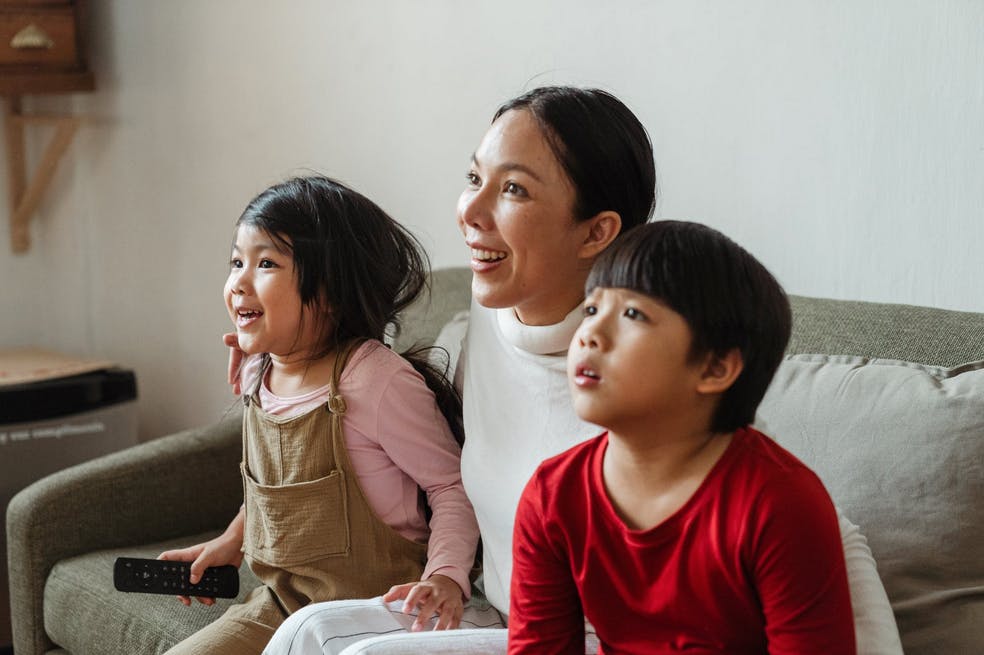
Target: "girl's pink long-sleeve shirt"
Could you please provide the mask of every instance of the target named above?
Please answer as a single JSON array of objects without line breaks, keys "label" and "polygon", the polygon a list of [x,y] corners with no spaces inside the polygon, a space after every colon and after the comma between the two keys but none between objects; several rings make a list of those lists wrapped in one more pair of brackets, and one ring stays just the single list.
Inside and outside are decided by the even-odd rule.
[{"label": "girl's pink long-sleeve shirt", "polygon": [[[436,403],[433,393],[408,361],[379,342],[372,339],[361,345],[352,356],[340,378],[338,393],[344,398],[347,408],[342,423],[349,456],[366,499],[378,518],[408,539],[428,545],[428,558],[422,579],[438,573],[454,579],[468,598],[470,594],[469,574],[473,564],[479,533],[473,510],[461,484],[460,449]],[[265,379],[259,389],[260,405],[266,413],[286,417],[302,415],[327,401],[329,385],[297,397],[281,397],[271,393]],[[261,358],[252,355],[245,360],[242,373],[243,393],[251,393],[255,387]],[[418,489],[425,491],[433,515],[428,526]]]}]

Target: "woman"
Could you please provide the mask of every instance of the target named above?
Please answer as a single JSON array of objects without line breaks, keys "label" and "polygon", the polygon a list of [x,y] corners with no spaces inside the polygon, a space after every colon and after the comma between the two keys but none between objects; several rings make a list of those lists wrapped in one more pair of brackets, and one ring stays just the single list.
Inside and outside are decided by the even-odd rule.
[{"label": "woman", "polygon": [[[605,91],[550,86],[532,91],[501,106],[473,156],[458,207],[458,224],[471,254],[473,304],[456,378],[463,389],[466,440],[462,456],[462,478],[477,516],[482,536],[484,590],[491,608],[473,598],[462,619],[462,627],[501,628],[405,634],[404,628],[422,631],[431,608],[421,604],[417,620],[400,615],[407,588],[396,587],[380,600],[318,604],[296,613],[278,632],[266,653],[333,653],[364,638],[391,632],[353,647],[347,653],[446,652],[505,652],[510,575],[513,518],[522,488],[540,461],[597,434],[598,428],[578,421],[569,399],[565,361],[567,347],[580,320],[584,283],[595,257],[623,230],[648,221],[655,203],[655,175],[651,143],[642,125],[627,107]],[[895,622],[865,539],[844,516],[840,516],[860,653],[902,653]]]}]

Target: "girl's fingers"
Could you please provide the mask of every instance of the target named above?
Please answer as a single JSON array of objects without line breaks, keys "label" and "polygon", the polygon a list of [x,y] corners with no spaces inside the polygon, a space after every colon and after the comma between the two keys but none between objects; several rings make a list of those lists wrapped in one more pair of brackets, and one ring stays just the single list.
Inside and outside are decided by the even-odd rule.
[{"label": "girl's fingers", "polygon": [[460,625],[460,621],[463,614],[463,605],[459,602],[452,602],[450,601],[443,604],[440,610],[439,618],[434,630],[444,630],[455,629]]},{"label": "girl's fingers", "polygon": [[424,601],[429,594],[428,589],[416,583],[405,597],[403,612],[408,613],[414,610],[418,605]]},{"label": "girl's fingers", "polygon": [[438,619],[433,630],[445,630],[450,628],[454,615],[454,610],[446,604],[439,608]]},{"label": "girl's fingers", "polygon": [[383,602],[390,602],[401,599],[406,599],[416,583],[406,583],[393,586],[383,597]]},{"label": "girl's fingers", "polygon": [[428,598],[420,605],[418,615],[412,627],[412,631],[420,631],[425,629],[427,624],[437,611],[440,604],[438,600],[433,595]]}]

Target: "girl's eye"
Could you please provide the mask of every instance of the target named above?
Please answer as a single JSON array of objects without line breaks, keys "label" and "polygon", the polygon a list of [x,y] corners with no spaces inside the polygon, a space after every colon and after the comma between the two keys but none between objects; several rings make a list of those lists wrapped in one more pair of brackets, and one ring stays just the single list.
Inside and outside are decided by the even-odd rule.
[{"label": "girl's eye", "polygon": [[267,269],[277,267],[276,263],[271,260],[267,259],[262,259],[259,263],[259,268],[263,269]]},{"label": "girl's eye", "polygon": [[514,182],[507,182],[504,189],[505,193],[523,196],[527,195],[525,188],[518,184]]},{"label": "girl's eye", "polygon": [[584,312],[585,316],[594,316],[597,312],[597,307],[593,305],[585,305]]},{"label": "girl's eye", "polygon": [[470,170],[466,175],[466,179],[469,185],[476,187],[480,185],[480,179],[476,173]]},{"label": "girl's eye", "polygon": [[231,268],[243,268],[243,261],[237,258],[233,258],[230,260],[230,264]]},{"label": "girl's eye", "polygon": [[624,316],[632,320],[643,320],[646,318],[644,314],[637,309],[632,307],[628,307],[624,312]]}]

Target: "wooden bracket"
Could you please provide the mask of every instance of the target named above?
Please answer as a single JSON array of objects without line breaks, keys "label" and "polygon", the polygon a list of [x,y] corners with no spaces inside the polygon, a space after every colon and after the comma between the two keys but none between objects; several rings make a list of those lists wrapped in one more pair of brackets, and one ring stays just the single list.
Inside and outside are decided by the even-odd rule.
[{"label": "wooden bracket", "polygon": [[[8,96],[4,105],[4,119],[11,213],[10,222],[11,248],[16,253],[26,252],[30,246],[29,223],[56,171],[58,164],[72,141],[81,121],[79,117],[62,115],[23,115],[19,96]],[[28,124],[55,125],[55,133],[45,148],[40,162],[31,180],[27,180],[24,135],[24,127]]]}]

